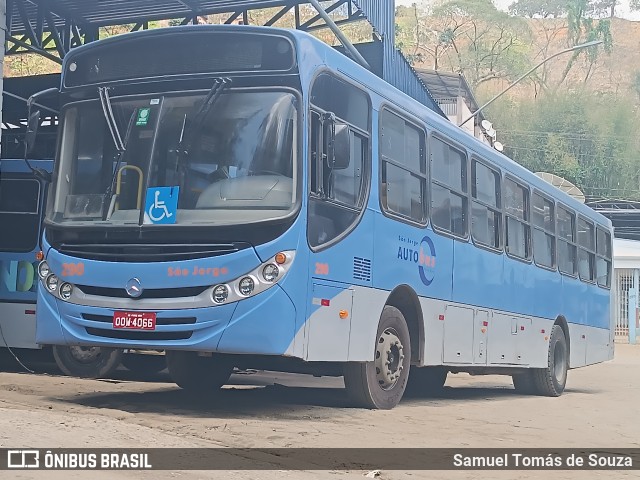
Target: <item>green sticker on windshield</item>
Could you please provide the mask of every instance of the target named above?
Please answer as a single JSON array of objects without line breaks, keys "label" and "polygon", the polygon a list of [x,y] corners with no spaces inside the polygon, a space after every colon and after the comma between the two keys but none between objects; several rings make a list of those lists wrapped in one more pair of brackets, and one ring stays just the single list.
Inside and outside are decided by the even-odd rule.
[{"label": "green sticker on windshield", "polygon": [[136,126],[146,126],[148,123],[150,115],[150,108],[140,108],[138,111],[137,115]]}]

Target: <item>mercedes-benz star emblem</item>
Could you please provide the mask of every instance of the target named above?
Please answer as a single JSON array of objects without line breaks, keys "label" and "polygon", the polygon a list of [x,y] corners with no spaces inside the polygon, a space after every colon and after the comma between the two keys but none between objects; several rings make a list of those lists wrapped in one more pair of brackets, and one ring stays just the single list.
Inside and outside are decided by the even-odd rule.
[{"label": "mercedes-benz star emblem", "polygon": [[131,278],[126,284],[125,289],[128,295],[133,298],[137,298],[141,296],[143,292],[143,289],[140,280],[137,278]]}]

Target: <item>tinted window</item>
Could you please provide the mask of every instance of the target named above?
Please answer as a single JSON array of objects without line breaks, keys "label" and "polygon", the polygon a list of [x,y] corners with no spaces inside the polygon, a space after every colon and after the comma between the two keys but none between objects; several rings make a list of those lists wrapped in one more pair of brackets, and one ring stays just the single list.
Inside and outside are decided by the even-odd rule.
[{"label": "tinted window", "polygon": [[28,252],[34,250],[38,243],[40,220],[39,211],[40,183],[34,179],[17,179],[1,178],[0,183],[0,223],[3,232],[0,236],[0,251]]},{"label": "tinted window", "polygon": [[556,263],[555,217],[554,202],[535,193],[532,196],[532,202],[531,215],[533,226],[533,255],[535,263],[538,265],[550,268],[554,268]]},{"label": "tinted window", "polygon": [[505,186],[504,207],[506,215],[506,248],[508,254],[524,259],[529,259],[531,256],[531,228],[529,224],[529,191],[523,186],[510,179],[505,179]]},{"label": "tinted window", "polygon": [[311,101],[314,105],[327,112],[332,112],[338,117],[355,126],[362,130],[368,131],[370,110],[367,96],[355,87],[327,74],[323,74],[317,77],[311,92]]},{"label": "tinted window", "polygon": [[[307,231],[309,244],[314,247],[328,243],[351,229],[359,217],[364,205],[368,167],[369,137],[369,102],[365,93],[354,87],[328,75],[320,75],[317,79],[312,91],[312,100],[314,104],[311,114],[311,149],[309,218]],[[327,161],[328,143],[330,139],[331,123],[329,118],[336,117],[338,122],[348,124],[351,148],[349,161],[346,168],[333,168]]]},{"label": "tinted window", "polygon": [[595,279],[595,246],[594,225],[584,219],[579,218],[577,223],[578,229],[578,242],[579,246],[578,251],[578,271],[581,279],[590,282]]},{"label": "tinted window", "polygon": [[494,248],[501,248],[501,213],[499,212],[500,184],[500,178],[498,172],[475,160],[472,165],[472,196],[473,198],[471,210],[471,233],[474,240],[479,243]]},{"label": "tinted window", "polygon": [[575,237],[575,215],[562,207],[558,207],[557,221],[558,241],[558,262],[559,270],[563,273],[575,276],[577,268],[577,248],[574,241]]},{"label": "tinted window", "polygon": [[598,285],[609,288],[611,284],[611,238],[610,233],[605,231],[601,228],[597,228],[596,247],[597,251],[596,266],[596,276]]},{"label": "tinted window", "polygon": [[2,178],[0,181],[0,212],[5,213],[37,213],[39,204],[39,184],[37,180],[33,179],[6,179]]},{"label": "tinted window", "polygon": [[421,129],[395,114],[385,110],[380,116],[380,147],[382,171],[381,202],[384,210],[410,219],[420,223],[426,222],[426,211],[424,199],[426,191],[425,133]]},{"label": "tinted window", "polygon": [[464,153],[436,138],[432,138],[431,147],[432,188],[431,197],[431,214],[432,222],[435,227],[463,238],[467,233],[467,173],[467,159]]}]

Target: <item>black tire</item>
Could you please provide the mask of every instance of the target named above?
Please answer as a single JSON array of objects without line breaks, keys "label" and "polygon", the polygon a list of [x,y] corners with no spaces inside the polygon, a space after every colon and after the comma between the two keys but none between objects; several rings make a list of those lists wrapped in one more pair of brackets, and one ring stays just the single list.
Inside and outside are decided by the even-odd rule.
[{"label": "black tire", "polygon": [[225,358],[219,355],[215,355],[208,357],[198,355],[197,352],[183,351],[167,351],[165,355],[169,373],[174,382],[183,389],[191,392],[200,393],[210,393],[216,391],[227,382],[233,370],[233,365]]},{"label": "black tire", "polygon": [[132,372],[139,374],[157,374],[167,367],[164,355],[128,353],[123,355],[122,361],[122,365]]},{"label": "black tire", "polygon": [[117,369],[121,362],[123,355],[123,350],[119,349],[100,347],[68,346],[53,346],[53,353],[56,364],[63,373],[70,376],[84,378],[103,378],[109,376]]},{"label": "black tire", "polygon": [[561,395],[565,388],[569,363],[569,357],[566,339],[562,328],[558,325],[554,325],[552,329],[549,345],[547,368],[533,369],[533,376],[536,393],[544,396],[557,397]]},{"label": "black tire", "polygon": [[515,390],[519,393],[524,394],[532,394],[536,393],[536,387],[534,377],[534,370],[529,370],[518,374],[512,375],[512,379]]},{"label": "black tire", "polygon": [[[347,392],[355,406],[374,409],[391,409],[399,403],[406,389],[408,380],[410,367],[411,351],[409,331],[403,315],[397,308],[390,306],[385,306],[380,319],[376,339],[374,361],[366,362],[348,362],[344,368],[344,380]],[[386,351],[388,365],[384,365],[384,355]]]},{"label": "black tire", "polygon": [[448,373],[447,367],[439,366],[418,367],[412,366],[411,373],[406,391],[406,395],[417,396],[430,396],[442,393],[443,389]]}]

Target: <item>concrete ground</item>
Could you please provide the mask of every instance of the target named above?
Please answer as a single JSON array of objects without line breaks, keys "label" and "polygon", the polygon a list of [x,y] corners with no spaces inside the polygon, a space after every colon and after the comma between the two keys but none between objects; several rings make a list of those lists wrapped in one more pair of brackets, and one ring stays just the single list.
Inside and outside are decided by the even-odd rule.
[{"label": "concrete ground", "polygon": [[[492,376],[474,377],[465,374],[449,375],[444,393],[435,398],[408,398],[392,411],[377,411],[349,408],[340,379],[261,373],[234,375],[230,386],[225,387],[216,398],[193,398],[174,385],[165,372],[145,379],[123,370],[110,380],[84,380],[60,376],[50,367],[38,365],[38,374],[23,373],[6,357],[0,373],[0,448],[99,447],[408,447],[497,447],[640,448],[640,424],[637,420],[640,401],[640,346],[618,344],[614,361],[570,371],[566,392],[558,399],[515,394],[509,377]],[[320,471],[294,472],[268,471],[243,471],[63,472],[2,472],[2,478],[31,479],[187,479],[211,478],[272,480],[279,479],[364,479],[365,471]],[[433,478],[438,479],[504,479],[537,478],[572,479],[595,478],[640,478],[640,471],[484,471],[383,471],[378,478],[388,480]]]}]

